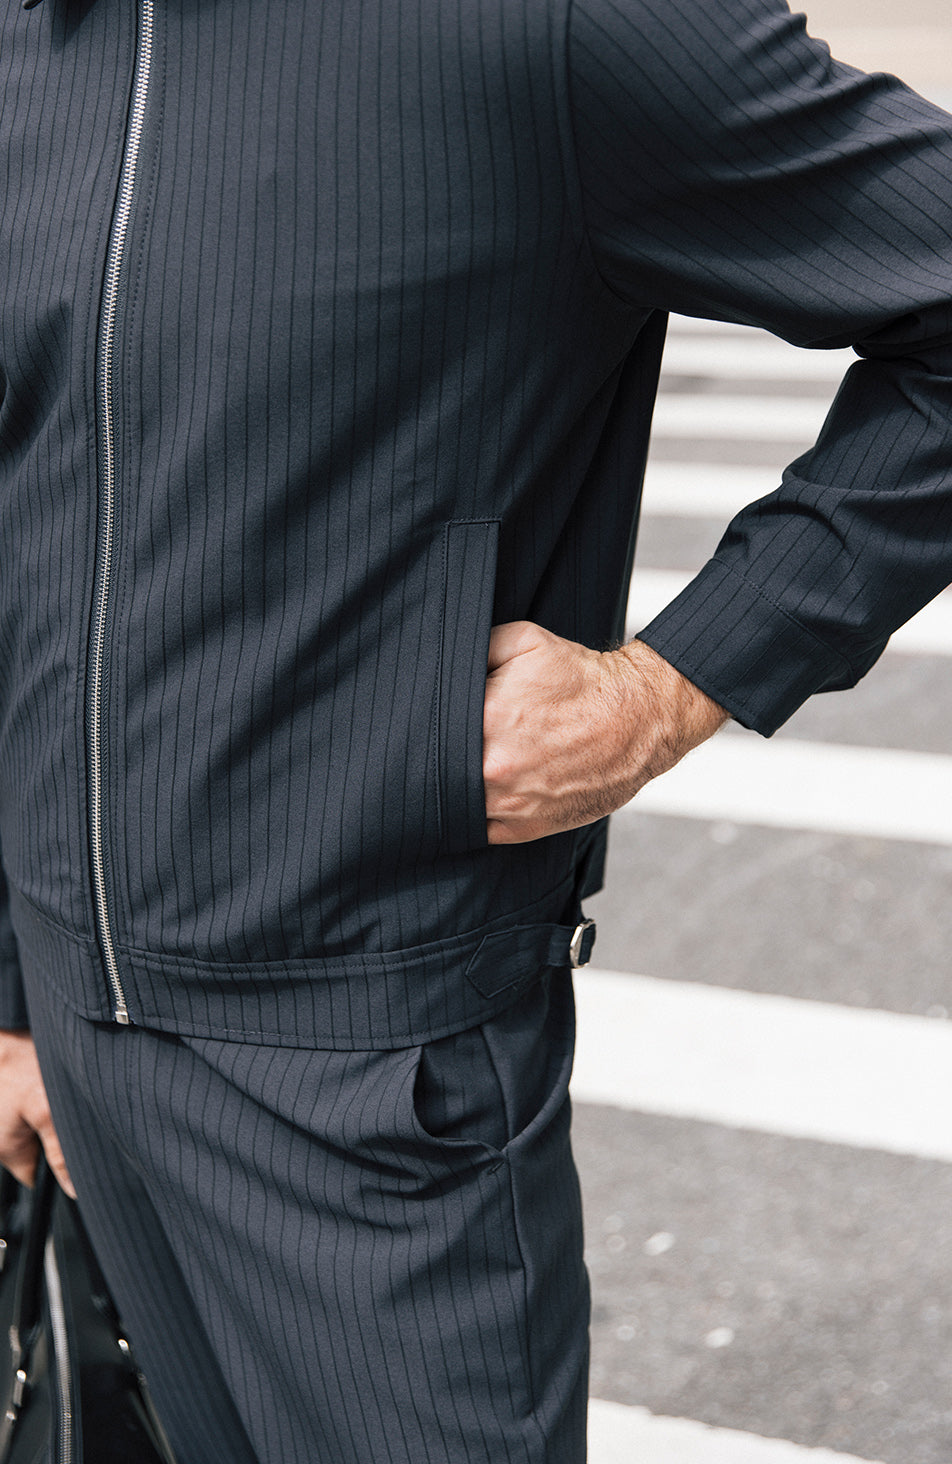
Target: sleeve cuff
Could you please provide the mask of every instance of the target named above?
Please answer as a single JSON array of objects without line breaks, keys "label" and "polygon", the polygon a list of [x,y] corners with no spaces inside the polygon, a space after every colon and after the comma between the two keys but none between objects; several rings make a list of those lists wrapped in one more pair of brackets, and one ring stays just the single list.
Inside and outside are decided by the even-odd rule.
[{"label": "sleeve cuff", "polygon": [[729,712],[739,723],[769,737],[815,691],[850,687],[856,683],[880,653],[885,643],[858,669],[791,617],[757,586],[716,558],[709,561],[691,583],[638,636]]}]

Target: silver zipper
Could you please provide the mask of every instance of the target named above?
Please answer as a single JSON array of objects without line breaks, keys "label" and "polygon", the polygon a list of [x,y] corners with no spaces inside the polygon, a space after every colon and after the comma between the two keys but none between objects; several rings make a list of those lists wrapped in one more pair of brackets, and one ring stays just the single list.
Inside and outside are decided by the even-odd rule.
[{"label": "silver zipper", "polygon": [[121,982],[112,931],[106,887],[103,823],[102,710],[105,632],[111,580],[115,501],[115,424],[113,390],[113,360],[119,284],[134,193],[139,150],[149,86],[153,30],[153,0],[142,0],[138,28],[132,101],[126,133],[118,196],[111,227],[99,327],[97,370],[97,417],[100,435],[99,500],[100,509],[98,593],[94,610],[92,641],[92,670],[88,705],[90,760],[90,809],[92,868],[98,929],[106,970],[114,1000],[114,1020],[128,1025],[130,1018]]},{"label": "silver zipper", "polygon": [[52,1348],[56,1371],[60,1403],[59,1424],[59,1453],[56,1464],[73,1464],[73,1415],[72,1386],[66,1318],[60,1277],[53,1240],[51,1235],[46,1244],[44,1266],[50,1320]]}]

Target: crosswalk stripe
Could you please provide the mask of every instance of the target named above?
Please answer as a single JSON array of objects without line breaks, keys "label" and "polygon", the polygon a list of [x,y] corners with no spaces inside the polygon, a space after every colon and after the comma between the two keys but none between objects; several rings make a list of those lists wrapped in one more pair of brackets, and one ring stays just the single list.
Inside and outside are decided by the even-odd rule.
[{"label": "crosswalk stripe", "polygon": [[864,1464],[854,1457],[821,1448],[809,1448],[781,1440],[764,1438],[730,1429],[715,1428],[693,1421],[653,1415],[645,1408],[592,1399],[589,1406],[589,1464]]},{"label": "crosswalk stripe", "polygon": [[717,1123],[739,1128],[952,1162],[952,1023],[943,1020],[852,1008],[806,1000],[585,968],[577,973],[578,1045],[572,1088],[575,1101]]},{"label": "crosswalk stripe", "polygon": [[665,376],[701,376],[729,379],[808,381],[833,393],[846,370],[858,358],[851,350],[826,352],[801,350],[758,332],[749,331],[736,337],[693,337],[674,334],[668,340],[663,359]]},{"label": "crosswalk stripe", "polygon": [[652,431],[653,438],[734,439],[774,442],[802,441],[805,448],[817,437],[830,404],[824,399],[763,397],[747,395],[676,393],[663,393],[658,396],[654,412]]},{"label": "crosswalk stripe", "polygon": [[860,747],[785,738],[770,742],[740,730],[725,732],[688,755],[680,764],[645,787],[616,817],[627,817],[637,812],[703,819],[726,820],[769,827],[814,830],[845,835],[952,845],[952,757],[913,751]]},{"label": "crosswalk stripe", "polygon": [[724,524],[747,504],[774,491],[781,482],[780,466],[766,467],[732,466],[650,461],[646,474],[642,511],[647,515],[667,515],[675,517],[709,517],[723,520]]},{"label": "crosswalk stripe", "polygon": [[[952,1022],[588,968],[577,973],[579,1040],[572,1090],[575,1101],[952,1164]],[[646,516],[727,521],[746,504],[776,490],[791,445],[809,446],[819,431],[836,387],[855,357],[851,351],[805,353],[760,331],[672,316],[653,434],[669,461],[649,461],[643,507]],[[802,742],[782,736],[771,744],[732,728],[638,795],[636,811],[952,845],[952,757]],[[589,1407],[591,1464],[863,1464],[855,1456],[652,1414],[646,1409],[593,1399]],[[889,653],[952,656],[952,589],[941,595],[892,638]],[[634,634],[683,589],[691,574],[638,568],[627,607],[629,631]],[[745,456],[748,465],[697,462],[707,438],[714,457]],[[716,445],[734,440],[750,445],[741,454]],[[765,382],[759,394],[741,396],[745,383]],[[678,543],[677,525],[654,531]]]},{"label": "crosswalk stripe", "polygon": [[[908,654],[952,655],[952,590],[945,590],[893,635],[889,643],[890,651]],[[678,595],[694,576],[690,572],[675,570],[640,569],[636,567],[630,586],[627,613],[628,634],[634,635]]]},{"label": "crosswalk stripe", "polygon": [[735,338],[748,339],[761,334],[769,339],[778,339],[757,328],[733,323],[712,320],[702,317],[684,316],[672,312],[668,321],[668,339],[683,335],[707,335],[725,338]]}]

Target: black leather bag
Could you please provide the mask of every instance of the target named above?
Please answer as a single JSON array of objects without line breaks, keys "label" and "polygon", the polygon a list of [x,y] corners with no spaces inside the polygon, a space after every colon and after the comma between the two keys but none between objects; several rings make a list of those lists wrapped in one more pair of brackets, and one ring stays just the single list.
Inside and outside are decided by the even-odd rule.
[{"label": "black leather bag", "polygon": [[23,1188],[4,1171],[0,1171],[0,1431],[0,1464],[175,1464],[124,1336],[119,1319],[84,1231],[76,1207],[59,1188],[44,1160],[33,1191]]}]

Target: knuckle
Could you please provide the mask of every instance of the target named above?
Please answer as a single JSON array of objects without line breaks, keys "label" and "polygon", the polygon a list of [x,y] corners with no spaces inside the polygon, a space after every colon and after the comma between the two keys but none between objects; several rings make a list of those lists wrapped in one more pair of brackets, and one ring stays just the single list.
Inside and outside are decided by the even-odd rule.
[{"label": "knuckle", "polygon": [[495,750],[489,750],[484,755],[483,768],[484,780],[495,787],[500,789],[508,787],[512,784],[515,771],[514,763],[512,757]]}]

